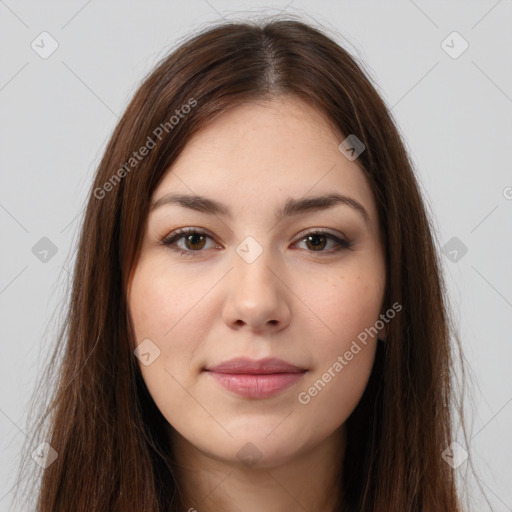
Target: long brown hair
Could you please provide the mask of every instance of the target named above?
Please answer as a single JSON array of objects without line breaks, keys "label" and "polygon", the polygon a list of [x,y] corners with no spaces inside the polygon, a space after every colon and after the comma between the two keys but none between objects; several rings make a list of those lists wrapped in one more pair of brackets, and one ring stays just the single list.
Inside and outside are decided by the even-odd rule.
[{"label": "long brown hair", "polygon": [[[363,65],[319,29],[294,19],[276,19],[264,22],[226,22],[195,34],[162,60],[144,80],[115,129],[94,177],[80,236],[67,315],[41,389],[55,378],[55,388],[51,400],[31,432],[55,449],[58,457],[42,471],[37,497],[38,512],[70,511],[147,512],[185,510],[173,471],[173,456],[168,442],[166,422],[147,391],[132,350],[136,345],[126,303],[127,280],[137,261],[152,193],[193,134],[229,109],[244,102],[291,94],[309,102],[345,137],[354,133],[366,147],[356,160],[371,184],[378,211],[386,262],[387,282],[383,310],[398,302],[403,309],[389,324],[385,343],[379,345],[373,371],[363,398],[347,422],[347,448],[343,461],[345,470],[338,481],[343,499],[339,510],[392,512],[401,511],[434,511],[453,512],[461,510],[453,468],[440,456],[453,440],[452,328],[434,232],[406,149],[388,108],[374,88]],[[145,145],[148,150],[142,158],[133,156]],[[30,451],[39,443],[31,440]],[[63,360],[56,364],[61,349]]]}]

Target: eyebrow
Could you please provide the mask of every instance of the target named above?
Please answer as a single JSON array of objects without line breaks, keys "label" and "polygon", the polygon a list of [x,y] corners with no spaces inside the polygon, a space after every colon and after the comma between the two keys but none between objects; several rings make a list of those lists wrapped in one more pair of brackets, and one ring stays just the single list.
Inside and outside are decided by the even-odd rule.
[{"label": "eyebrow", "polygon": [[[334,193],[330,194],[293,199],[295,198],[290,198],[286,200],[283,207],[276,210],[274,214],[277,220],[311,211],[317,211],[327,209],[337,205],[345,205],[350,207],[359,212],[367,224],[369,223],[369,215],[361,203],[350,197],[340,194]],[[215,200],[202,196],[197,195],[175,194],[166,194],[151,205],[150,210],[153,211],[158,208],[165,205],[177,205],[203,213],[214,215],[224,216],[229,218],[233,217],[232,213],[228,206]]]}]

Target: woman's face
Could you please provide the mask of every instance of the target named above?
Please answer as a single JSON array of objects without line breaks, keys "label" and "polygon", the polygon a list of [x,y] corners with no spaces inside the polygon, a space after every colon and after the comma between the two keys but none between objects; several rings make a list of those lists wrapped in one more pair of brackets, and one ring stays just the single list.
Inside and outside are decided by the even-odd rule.
[{"label": "woman's face", "polygon": [[[342,139],[332,131],[319,113],[301,100],[284,96],[269,103],[247,103],[223,114],[192,138],[154,193],[139,260],[130,277],[128,301],[138,349],[136,353],[141,372],[153,400],[176,433],[175,440],[212,458],[268,467],[291,460],[335,436],[362,396],[373,365],[377,337],[371,329],[380,318],[385,285],[385,266],[379,236],[377,212],[372,193],[361,168],[338,149]],[[216,373],[212,368],[236,357],[252,360],[252,370],[234,364]],[[270,364],[258,369],[258,361],[275,357],[297,368],[293,370]],[[333,194],[350,198],[349,202],[311,200]],[[199,196],[204,199],[171,200],[170,195]],[[177,229],[197,230],[193,233],[176,235]]]}]

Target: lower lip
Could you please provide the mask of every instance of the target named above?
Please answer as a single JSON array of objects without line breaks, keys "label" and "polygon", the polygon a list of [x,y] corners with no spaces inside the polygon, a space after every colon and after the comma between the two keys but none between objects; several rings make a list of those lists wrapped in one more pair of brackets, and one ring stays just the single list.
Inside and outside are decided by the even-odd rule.
[{"label": "lower lip", "polygon": [[295,373],[257,374],[232,374],[220,373],[209,371],[208,374],[220,384],[228,390],[242,396],[249,398],[263,398],[273,396],[294,384],[303,376],[305,372]]}]

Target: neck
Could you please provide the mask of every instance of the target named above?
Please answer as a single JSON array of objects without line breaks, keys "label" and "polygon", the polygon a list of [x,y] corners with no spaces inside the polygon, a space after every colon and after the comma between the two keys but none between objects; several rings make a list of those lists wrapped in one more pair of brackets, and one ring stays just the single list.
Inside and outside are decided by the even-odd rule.
[{"label": "neck", "polygon": [[192,512],[233,512],[241,510],[245,512],[302,512],[306,510],[320,512],[334,512],[341,498],[339,486],[345,443],[345,432],[343,426],[319,445],[284,462],[274,465],[270,463],[265,467],[248,467],[239,460],[220,460],[200,451],[177,432],[172,431],[171,442],[177,468],[176,477],[181,493],[184,510]]}]

